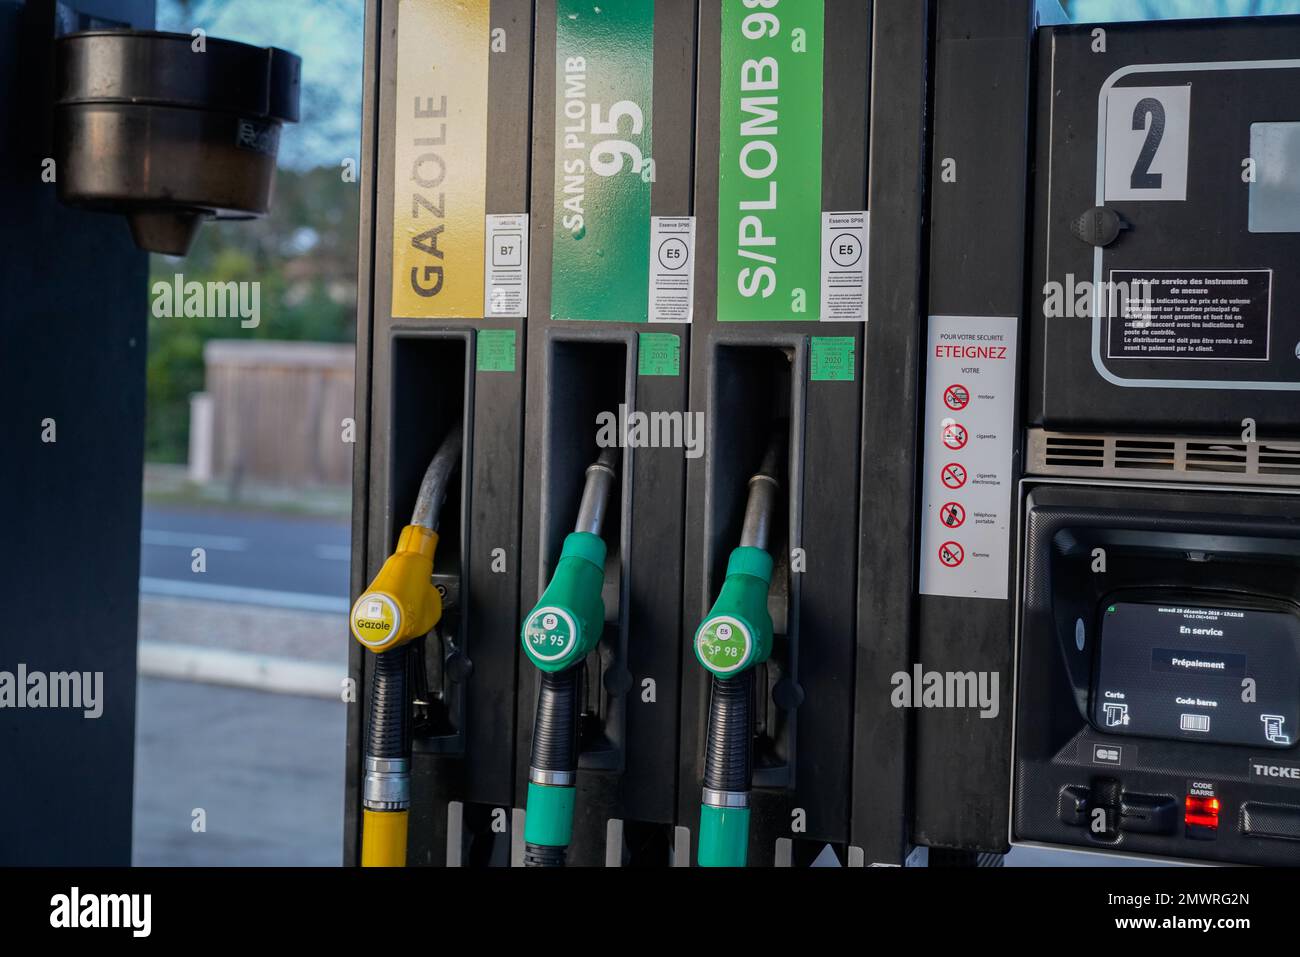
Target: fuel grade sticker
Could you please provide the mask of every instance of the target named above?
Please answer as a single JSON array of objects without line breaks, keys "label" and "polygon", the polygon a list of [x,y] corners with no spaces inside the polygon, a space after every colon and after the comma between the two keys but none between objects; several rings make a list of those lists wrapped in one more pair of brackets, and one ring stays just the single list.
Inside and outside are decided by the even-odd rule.
[{"label": "fuel grade sticker", "polygon": [[696,650],[702,662],[713,672],[723,674],[737,671],[746,664],[751,654],[752,640],[749,630],[742,622],[732,616],[719,616],[704,623],[696,636]]},{"label": "fuel grade sticker", "polygon": [[547,606],[535,610],[524,627],[524,641],[529,654],[542,661],[550,662],[559,660],[571,651],[576,641],[577,627],[572,617],[560,608]]},{"label": "fuel grade sticker", "polygon": [[357,640],[366,645],[373,646],[381,645],[388,641],[400,626],[400,613],[394,601],[386,595],[374,593],[368,593],[361,596],[353,607],[351,618],[352,631]]}]

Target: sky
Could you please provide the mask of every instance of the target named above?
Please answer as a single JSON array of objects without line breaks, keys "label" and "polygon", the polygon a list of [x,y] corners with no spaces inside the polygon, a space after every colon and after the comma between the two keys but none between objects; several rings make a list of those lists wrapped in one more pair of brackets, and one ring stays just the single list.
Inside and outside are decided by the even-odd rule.
[{"label": "sky", "polygon": [[323,166],[339,167],[344,159],[359,157],[362,98],[364,0],[157,0],[157,29],[189,34],[195,26],[203,28],[208,36],[288,49],[303,59],[302,120],[297,124],[287,124],[282,132],[279,165],[302,170]]},{"label": "sky", "polygon": [[[336,165],[359,155],[362,94],[364,0],[158,0],[158,29],[188,33],[198,25],[211,36],[285,48],[303,57],[302,122],[286,126],[282,134],[280,164],[297,170]],[[1138,19],[1300,13],[1300,0],[1038,0],[1040,8],[1063,3],[1074,22],[1100,22]]]},{"label": "sky", "polygon": [[[1073,22],[1110,22],[1147,19],[1170,19],[1300,13],[1300,0],[1066,0],[1061,6],[1065,6]],[[1039,7],[1058,4],[1059,0],[1039,0]]]}]

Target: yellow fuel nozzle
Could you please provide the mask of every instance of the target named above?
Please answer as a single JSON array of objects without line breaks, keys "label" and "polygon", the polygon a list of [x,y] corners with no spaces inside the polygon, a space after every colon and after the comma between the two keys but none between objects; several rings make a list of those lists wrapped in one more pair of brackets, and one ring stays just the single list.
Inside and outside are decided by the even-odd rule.
[{"label": "yellow fuel nozzle", "polygon": [[432,529],[412,524],[402,529],[396,549],[351,609],[350,624],[352,635],[365,647],[375,653],[389,650],[428,633],[440,620],[442,612],[441,598],[431,579],[438,536]]},{"label": "yellow fuel nozzle", "polygon": [[396,549],[352,607],[350,618],[351,633],[362,646],[376,653],[387,651],[427,634],[440,620],[442,612],[441,596],[431,581],[438,538],[438,520],[451,478],[461,455],[462,429],[458,424],[447,435],[429,464],[418,492],[410,523],[401,530]]}]

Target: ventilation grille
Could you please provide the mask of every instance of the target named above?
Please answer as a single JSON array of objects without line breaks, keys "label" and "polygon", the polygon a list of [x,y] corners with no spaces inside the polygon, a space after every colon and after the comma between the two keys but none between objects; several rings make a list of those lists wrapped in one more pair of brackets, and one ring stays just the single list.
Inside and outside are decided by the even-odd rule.
[{"label": "ventilation grille", "polygon": [[1035,429],[1029,431],[1029,473],[1034,474],[1138,479],[1199,480],[1208,482],[1300,486],[1300,442],[1292,443],[1269,441],[1247,442],[1209,437],[1172,437],[1060,433]]},{"label": "ventilation grille", "polygon": [[1177,447],[1175,442],[1166,440],[1148,440],[1124,438],[1117,438],[1114,442],[1113,464],[1117,469],[1134,470],[1150,470],[1173,471],[1176,466]]}]

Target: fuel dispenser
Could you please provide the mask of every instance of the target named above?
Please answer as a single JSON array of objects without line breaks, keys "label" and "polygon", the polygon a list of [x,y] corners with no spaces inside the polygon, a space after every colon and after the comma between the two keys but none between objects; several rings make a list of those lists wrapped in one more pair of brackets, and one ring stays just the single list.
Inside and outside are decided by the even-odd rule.
[{"label": "fuel dispenser", "polygon": [[[458,480],[449,483],[438,529],[439,547],[424,593],[433,588],[443,614],[433,635],[397,650],[409,659],[408,671],[382,664],[393,651],[373,655],[356,642],[350,664],[359,699],[350,709],[345,861],[367,861],[372,830],[386,809],[371,806],[377,771],[363,716],[409,710],[409,825],[404,844],[411,865],[479,866],[509,864],[514,778],[515,673],[518,655],[521,467],[527,279],[529,135],[518,114],[531,95],[532,3],[527,0],[377,0],[367,4],[361,275],[358,327],[353,593],[360,596],[399,539],[399,518],[411,514],[423,471],[444,436],[460,433],[464,450]],[[400,535],[411,569],[426,539]]]},{"label": "fuel dispenser", "polygon": [[[866,156],[872,10],[870,5],[839,0],[763,3],[726,0],[700,8],[695,171],[699,255],[692,334],[691,409],[706,416],[708,441],[701,457],[689,462],[682,634],[701,660],[683,665],[678,820],[699,851],[689,856],[700,863],[753,865],[862,864],[861,852],[849,846],[859,461],[868,236]],[[748,634],[750,650],[732,678],[717,674],[730,649],[741,652]],[[762,465],[772,438],[783,451],[783,463]],[[768,522],[746,529],[746,513]],[[771,499],[769,479],[782,489]]]},{"label": "fuel dispenser", "polygon": [[1013,840],[1169,858],[1260,864],[1300,863],[1300,759],[1295,751],[1300,704],[1300,600],[1296,548],[1300,321],[1295,308],[1300,222],[1296,185],[1300,161],[1300,19],[1258,19],[1053,27],[1038,38],[1037,132],[1030,297],[1034,346],[1027,377],[1026,477],[1022,487],[1017,689],[1011,831]]},{"label": "fuel dispenser", "polygon": [[[691,178],[696,4],[693,0],[545,0],[536,6],[527,420],[524,466],[521,605],[538,608],[522,626],[525,646],[538,668],[521,668],[517,701],[516,802],[525,824],[515,828],[514,863],[666,867],[685,853],[675,833],[681,564],[685,462],[704,439],[687,413],[686,367],[695,265]],[[561,672],[551,670],[527,635],[554,636],[547,614],[569,629],[559,611],[545,611],[555,589],[579,582],[586,600],[574,622],[591,654],[570,653]],[[617,452],[617,471],[607,458],[595,467],[605,503],[599,540],[575,520],[584,499],[583,474],[595,455]],[[553,771],[572,776],[572,790],[557,785]],[[576,766],[567,751],[576,720]]]}]

